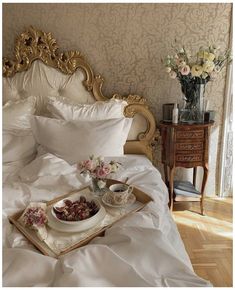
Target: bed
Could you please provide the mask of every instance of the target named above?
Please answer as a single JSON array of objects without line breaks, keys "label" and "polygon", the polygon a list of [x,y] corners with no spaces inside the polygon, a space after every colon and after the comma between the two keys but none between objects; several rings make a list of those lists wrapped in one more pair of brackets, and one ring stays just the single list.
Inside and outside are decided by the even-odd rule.
[{"label": "bed", "polygon": [[[121,96],[116,94],[108,98],[102,94],[102,85],[104,81],[100,75],[95,75],[90,65],[78,51],[59,52],[57,42],[50,34],[31,27],[17,38],[15,46],[15,59],[3,58],[3,285],[21,287],[42,286],[46,287],[85,286],[171,287],[200,287],[211,286],[210,282],[202,279],[195,274],[190,261],[168,207],[168,192],[159,172],[152,164],[153,152],[156,127],[154,116],[148,108],[146,100],[138,95]],[[101,150],[106,160],[114,159],[122,164],[122,170],[114,174],[114,178],[121,181],[128,179],[128,183],[147,193],[153,200],[143,209],[116,223],[106,231],[104,237],[96,237],[87,245],[77,249],[57,259],[42,255],[8,220],[8,216],[26,207],[30,201],[47,201],[67,192],[87,185],[91,182],[79,174],[76,164],[86,143],[80,144],[77,138],[82,131],[84,140],[89,143],[85,151]],[[79,129],[69,126],[71,113],[76,120],[77,108],[86,108],[85,116]],[[92,131],[92,136],[96,136],[98,126],[102,126],[106,125],[94,139],[95,147],[86,138],[85,128]],[[113,145],[99,144],[100,136],[108,142],[114,138]],[[97,114],[97,106],[107,106]],[[118,117],[126,120],[118,122]],[[61,137],[63,133],[67,137]]]}]

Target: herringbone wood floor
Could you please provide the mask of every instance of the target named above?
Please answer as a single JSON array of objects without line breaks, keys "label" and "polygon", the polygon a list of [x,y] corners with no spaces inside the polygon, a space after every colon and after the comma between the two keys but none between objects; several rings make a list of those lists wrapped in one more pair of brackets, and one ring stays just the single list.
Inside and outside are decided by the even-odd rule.
[{"label": "herringbone wood floor", "polygon": [[232,198],[227,198],[223,199],[217,198],[207,198],[205,201],[205,216],[198,215],[199,209],[199,203],[195,202],[194,203],[184,202],[174,204],[174,210],[173,215],[185,246],[191,260],[194,269],[198,276],[210,281],[215,287],[232,287],[232,235]]}]

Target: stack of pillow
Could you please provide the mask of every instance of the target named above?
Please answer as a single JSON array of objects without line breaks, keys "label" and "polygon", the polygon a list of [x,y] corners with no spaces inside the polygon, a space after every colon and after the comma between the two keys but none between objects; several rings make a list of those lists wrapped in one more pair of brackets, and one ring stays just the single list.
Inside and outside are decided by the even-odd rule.
[{"label": "stack of pillow", "polygon": [[40,116],[35,116],[36,102],[36,97],[30,97],[26,99],[14,102],[9,100],[3,107],[3,163],[8,164],[16,162],[28,163],[35,158],[37,151],[37,145],[40,144],[44,150],[57,156],[72,164],[87,158],[92,154],[99,156],[120,156],[124,154],[123,147],[126,142],[127,138],[132,122],[132,118],[125,118],[123,114],[124,108],[128,104],[124,101],[112,99],[106,102],[100,101],[90,105],[75,105],[60,97],[55,97],[49,98],[47,108],[50,113],[50,117]]}]

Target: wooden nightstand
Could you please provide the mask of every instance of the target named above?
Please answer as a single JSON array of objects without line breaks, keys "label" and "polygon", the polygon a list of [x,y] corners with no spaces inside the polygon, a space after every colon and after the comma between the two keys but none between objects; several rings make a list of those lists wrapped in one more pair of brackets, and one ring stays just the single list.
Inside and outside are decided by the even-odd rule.
[{"label": "wooden nightstand", "polygon": [[160,122],[160,129],[162,140],[162,162],[164,165],[165,181],[169,189],[169,198],[170,200],[169,205],[172,211],[175,197],[174,190],[174,172],[176,167],[193,168],[193,185],[195,186],[196,182],[197,168],[198,166],[202,166],[204,170],[202,185],[201,190],[201,194],[199,197],[201,212],[203,216],[203,202],[205,186],[207,181],[209,168],[208,167],[209,128],[215,123],[213,122],[201,124],[176,124]]}]

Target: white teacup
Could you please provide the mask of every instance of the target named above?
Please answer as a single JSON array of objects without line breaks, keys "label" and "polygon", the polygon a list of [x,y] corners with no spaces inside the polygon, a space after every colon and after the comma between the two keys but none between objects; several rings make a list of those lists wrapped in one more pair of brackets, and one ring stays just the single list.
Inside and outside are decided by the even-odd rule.
[{"label": "white teacup", "polygon": [[126,203],[129,197],[133,190],[133,186],[130,186],[126,184],[114,184],[109,187],[110,192],[109,193],[112,198],[112,203],[115,205],[121,205]]}]

